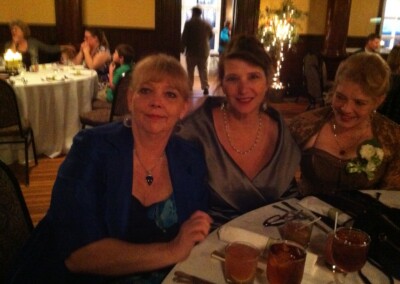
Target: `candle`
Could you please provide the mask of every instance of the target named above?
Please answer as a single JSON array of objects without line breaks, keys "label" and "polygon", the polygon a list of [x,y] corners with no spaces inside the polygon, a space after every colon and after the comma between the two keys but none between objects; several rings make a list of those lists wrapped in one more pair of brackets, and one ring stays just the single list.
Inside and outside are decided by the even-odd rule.
[{"label": "candle", "polygon": [[5,65],[6,71],[13,74],[18,73],[18,70],[21,66],[22,68],[22,57],[21,53],[17,52],[14,52],[10,49],[8,49],[4,55]]}]

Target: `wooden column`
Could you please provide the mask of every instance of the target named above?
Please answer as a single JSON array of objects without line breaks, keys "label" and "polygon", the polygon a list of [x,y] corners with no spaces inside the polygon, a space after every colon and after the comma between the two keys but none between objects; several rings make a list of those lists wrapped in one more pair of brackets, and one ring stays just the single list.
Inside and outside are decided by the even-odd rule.
[{"label": "wooden column", "polygon": [[56,22],[57,36],[59,44],[72,44],[78,47],[83,40],[82,0],[54,0],[55,2]]},{"label": "wooden column", "polygon": [[351,0],[328,0],[325,37],[324,45],[322,53],[324,57],[326,63],[328,74],[328,79],[333,79],[337,68],[341,61],[347,56],[346,49],[346,45],[348,30],[350,14],[351,4]]},{"label": "wooden column", "polygon": [[233,35],[242,34],[247,34],[256,35],[257,33],[259,12],[260,8],[260,0],[245,0],[247,1],[239,0],[235,0],[233,4],[233,14],[232,33]]}]

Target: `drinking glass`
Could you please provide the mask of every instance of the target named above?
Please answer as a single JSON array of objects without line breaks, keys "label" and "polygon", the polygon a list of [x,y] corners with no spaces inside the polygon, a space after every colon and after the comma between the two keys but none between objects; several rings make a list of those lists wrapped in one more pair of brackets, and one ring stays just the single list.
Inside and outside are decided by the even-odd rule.
[{"label": "drinking glass", "polygon": [[225,249],[225,275],[227,283],[235,283],[248,284],[253,283],[255,276],[259,257],[261,253],[259,249],[249,243],[243,242],[234,242],[227,245]]},{"label": "drinking glass", "polygon": [[297,213],[292,215],[289,214],[286,218],[284,224],[278,227],[278,229],[282,239],[296,242],[301,245],[305,248],[307,248],[310,242],[313,227],[312,218],[304,214]]},{"label": "drinking glass", "polygon": [[353,228],[343,227],[337,229],[333,237],[332,242],[332,257],[334,264],[344,272],[343,274],[344,276],[342,282],[338,279],[337,273],[334,274],[336,283],[340,283],[344,283],[347,273],[355,272],[359,270],[363,267],[366,262],[371,239],[369,235],[361,230]]},{"label": "drinking glass", "polygon": [[306,256],[306,252],[304,247],[295,242],[289,241],[281,241],[283,242],[276,243],[270,246],[267,257],[267,278],[270,284],[300,284],[303,278]]}]

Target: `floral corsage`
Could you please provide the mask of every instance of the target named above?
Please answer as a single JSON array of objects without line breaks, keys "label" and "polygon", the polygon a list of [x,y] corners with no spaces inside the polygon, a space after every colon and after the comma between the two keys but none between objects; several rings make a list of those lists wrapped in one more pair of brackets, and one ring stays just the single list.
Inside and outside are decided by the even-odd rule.
[{"label": "floral corsage", "polygon": [[379,142],[375,139],[370,139],[372,140],[367,140],[360,145],[358,151],[358,157],[348,162],[346,166],[347,173],[360,173],[364,172],[367,176],[368,180],[374,179],[375,172],[380,164],[382,163],[384,155],[383,149],[380,146]]}]

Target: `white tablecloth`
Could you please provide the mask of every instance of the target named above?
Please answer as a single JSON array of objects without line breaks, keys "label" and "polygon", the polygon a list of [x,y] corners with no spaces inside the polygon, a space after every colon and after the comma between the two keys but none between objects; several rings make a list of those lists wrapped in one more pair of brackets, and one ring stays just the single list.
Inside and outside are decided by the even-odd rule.
[{"label": "white tablecloth", "polygon": [[[52,65],[48,65],[38,72],[25,72],[24,74],[10,78],[11,82],[16,93],[21,117],[29,119],[34,132],[36,148],[38,154],[44,154],[50,157],[54,157],[68,152],[71,146],[73,138],[81,128],[79,117],[80,112],[91,111],[91,102],[97,91],[97,75],[95,71],[91,70],[77,70],[78,67],[72,67]],[[18,159],[23,161],[23,156],[20,150],[13,146],[2,145],[0,149],[0,158],[6,162],[10,163]]]},{"label": "white tablecloth", "polygon": [[[170,273],[168,274],[163,283],[173,283],[174,272],[178,270],[194,275],[215,283],[225,283],[223,272],[223,262],[210,257],[213,250],[222,250],[228,244],[218,239],[217,231],[213,231],[207,238],[207,239],[195,247],[192,251],[188,259],[176,265]],[[302,283],[328,283],[333,281],[333,276],[331,272],[325,265],[322,257],[325,235],[318,227],[314,226],[310,246],[308,250],[316,254],[321,255],[313,266],[308,265],[305,269]],[[264,227],[262,224],[266,218],[275,214],[283,214],[280,210],[269,205],[250,212],[239,217],[233,220],[226,225],[242,228],[259,234],[263,234],[273,238],[280,238],[279,233],[276,227]],[[378,283],[382,284],[389,283],[389,280],[377,269],[367,262],[362,270],[372,283]],[[347,275],[346,283],[350,283],[363,284],[362,280],[357,276],[357,272]],[[258,274],[254,283],[268,283],[265,272],[260,275]],[[297,208],[300,208],[296,199],[292,199],[288,202]],[[281,207],[286,208],[282,204]],[[399,281],[394,282],[399,284]]]}]

